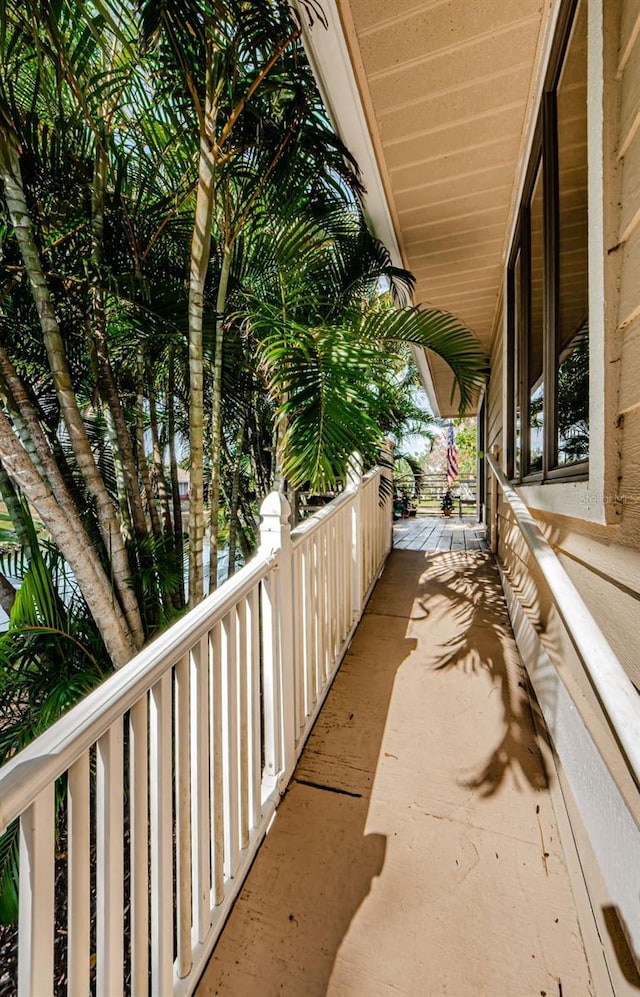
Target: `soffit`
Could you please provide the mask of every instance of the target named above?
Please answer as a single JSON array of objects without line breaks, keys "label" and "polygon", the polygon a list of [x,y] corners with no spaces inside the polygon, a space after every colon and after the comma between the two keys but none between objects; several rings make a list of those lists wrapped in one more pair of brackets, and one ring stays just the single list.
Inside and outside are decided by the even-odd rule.
[{"label": "soffit", "polygon": [[[474,331],[488,352],[500,298],[505,248],[528,124],[549,3],[539,0],[338,0],[338,12],[402,259],[417,278],[415,303],[436,306],[456,314]],[[428,358],[438,409],[442,415],[452,414],[450,370],[431,354]],[[342,135],[349,146],[350,135]]]}]

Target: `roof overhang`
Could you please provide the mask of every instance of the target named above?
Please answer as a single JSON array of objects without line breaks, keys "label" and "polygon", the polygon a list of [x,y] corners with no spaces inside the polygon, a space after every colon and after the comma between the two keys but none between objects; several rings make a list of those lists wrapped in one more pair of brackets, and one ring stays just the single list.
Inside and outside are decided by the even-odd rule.
[{"label": "roof overhang", "polygon": [[[416,277],[415,303],[447,309],[465,322],[489,352],[501,298],[504,261],[523,156],[530,124],[540,61],[554,0],[393,0],[322,0],[327,26],[316,20],[310,27],[302,17],[305,47],[333,125],[358,162],[366,190],[365,209],[375,234],[387,246],[395,263],[412,271]],[[431,353],[416,349],[416,362],[435,415],[455,415],[450,368]]]}]

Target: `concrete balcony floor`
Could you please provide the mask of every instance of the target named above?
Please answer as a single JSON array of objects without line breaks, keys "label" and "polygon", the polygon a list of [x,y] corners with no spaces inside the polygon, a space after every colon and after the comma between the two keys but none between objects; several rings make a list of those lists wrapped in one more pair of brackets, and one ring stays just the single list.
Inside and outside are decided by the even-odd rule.
[{"label": "concrete balcony floor", "polygon": [[471,522],[420,518],[397,523],[396,543],[283,800],[197,991],[199,997],[387,997],[588,997],[593,991],[550,795],[554,775],[548,747],[533,721],[533,710],[516,651],[494,562],[478,527]]}]

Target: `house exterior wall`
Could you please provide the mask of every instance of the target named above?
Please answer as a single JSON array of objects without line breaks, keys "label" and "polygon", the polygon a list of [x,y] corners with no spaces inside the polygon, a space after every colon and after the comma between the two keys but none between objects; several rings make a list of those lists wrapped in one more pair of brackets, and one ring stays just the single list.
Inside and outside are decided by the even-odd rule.
[{"label": "house exterior wall", "polygon": [[[591,275],[604,264],[604,357],[605,363],[603,439],[604,467],[591,468],[589,480],[579,485],[563,483],[521,488],[521,494],[636,686],[640,689],[640,433],[640,11],[635,0],[624,0],[624,4],[604,3],[604,59],[603,204],[589,205],[590,215],[603,212],[605,259],[590,260]],[[500,318],[492,347],[492,374],[487,397],[487,448],[505,454],[505,325]],[[531,571],[530,557],[516,552],[510,542],[509,518],[501,508],[498,523],[501,558],[517,577]],[[591,514],[592,507],[599,507],[598,523]],[[600,389],[596,382],[592,395]]]},{"label": "house exterior wall", "polygon": [[[592,440],[588,480],[519,487],[522,497],[636,687],[640,692],[640,6],[636,0],[583,0],[588,3],[589,67],[588,162],[589,166],[590,406]],[[560,783],[570,812],[573,838],[578,843],[581,869],[604,952],[612,994],[640,994],[640,803],[637,790],[570,639],[508,506],[496,494],[495,481],[489,482],[489,532],[500,564],[514,629],[558,756]],[[507,337],[504,315],[498,317],[491,352],[492,373],[487,392],[487,450],[500,458],[506,471]],[[567,690],[580,710],[570,707]]]}]

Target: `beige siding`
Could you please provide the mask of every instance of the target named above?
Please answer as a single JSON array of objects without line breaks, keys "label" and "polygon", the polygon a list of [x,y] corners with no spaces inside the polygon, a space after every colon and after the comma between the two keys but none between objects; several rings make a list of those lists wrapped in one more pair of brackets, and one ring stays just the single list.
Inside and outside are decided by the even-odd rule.
[{"label": "beige siding", "polygon": [[[618,406],[618,414],[625,417],[637,407],[640,400],[638,394],[638,378],[640,370],[640,320],[634,320],[627,328],[622,331],[621,341],[623,362],[620,371],[620,386]],[[638,274],[640,278],[640,268]]]},{"label": "beige siding", "polygon": [[[640,227],[636,227],[629,238],[619,250],[622,254],[622,266],[619,308],[619,323],[622,329],[627,329],[633,320],[637,321],[640,317],[637,312],[640,301],[640,290],[638,277],[640,273]],[[623,190],[626,185],[624,181],[627,170],[623,168]]]},{"label": "beige siding", "polygon": [[[640,688],[640,216],[640,12],[636,0],[625,0],[621,14],[620,41],[616,64],[609,67],[609,79],[617,79],[618,124],[607,129],[612,147],[608,151],[610,167],[619,162],[620,196],[612,200],[607,228],[616,234],[607,262],[611,276],[609,287],[613,287],[611,327],[607,329],[610,369],[607,387],[619,428],[619,452],[606,454],[610,467],[617,468],[618,488],[603,497],[619,512],[615,525],[598,526],[576,518],[537,513],[539,525],[553,545],[567,571],[635,684]],[[551,606],[545,589],[508,513],[501,504],[498,516],[499,555],[510,581],[550,656],[565,666],[573,661],[573,649]],[[501,444],[502,345],[500,336],[494,348],[492,380],[488,400],[488,447],[495,443]]]},{"label": "beige siding", "polygon": [[[618,153],[623,151],[621,185],[619,238],[622,242],[618,322],[620,338],[620,386],[618,409],[621,428],[620,443],[620,466],[621,524],[617,540],[622,547],[604,562],[604,574],[610,580],[607,592],[607,617],[609,630],[616,631],[615,643],[636,684],[640,686],[640,654],[637,635],[640,629],[640,10],[635,0],[625,0],[622,13],[618,72],[621,104]],[[599,593],[593,592],[594,602]]]}]

